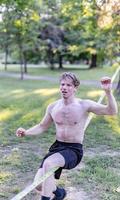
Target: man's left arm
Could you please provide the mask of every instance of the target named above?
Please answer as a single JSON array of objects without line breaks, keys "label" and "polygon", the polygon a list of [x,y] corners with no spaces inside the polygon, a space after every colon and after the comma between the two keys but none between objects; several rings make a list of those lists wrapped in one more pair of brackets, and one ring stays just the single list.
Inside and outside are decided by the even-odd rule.
[{"label": "man's left arm", "polygon": [[93,101],[89,101],[88,104],[88,111],[91,112],[92,112],[98,115],[116,115],[118,112],[118,108],[117,103],[114,96],[111,87],[112,89],[111,79],[108,77],[103,77],[101,80],[101,86],[104,91],[105,91],[107,99],[107,105],[102,105],[104,104],[97,103]]},{"label": "man's left arm", "polygon": [[108,91],[110,92],[106,92],[106,94],[108,102],[106,106],[106,114],[110,115],[114,115],[118,113],[118,110],[117,103],[114,96],[113,95],[112,91]]}]

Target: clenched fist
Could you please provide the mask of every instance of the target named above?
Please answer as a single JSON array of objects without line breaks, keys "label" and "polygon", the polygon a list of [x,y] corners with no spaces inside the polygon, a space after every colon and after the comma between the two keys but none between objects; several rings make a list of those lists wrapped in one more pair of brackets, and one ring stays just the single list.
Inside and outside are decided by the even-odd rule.
[{"label": "clenched fist", "polygon": [[106,77],[101,78],[101,82],[102,90],[103,88],[106,92],[110,92],[112,87],[111,80],[111,78],[106,76]]},{"label": "clenched fist", "polygon": [[26,134],[26,130],[23,128],[18,128],[16,132],[16,136],[19,137],[24,137]]}]

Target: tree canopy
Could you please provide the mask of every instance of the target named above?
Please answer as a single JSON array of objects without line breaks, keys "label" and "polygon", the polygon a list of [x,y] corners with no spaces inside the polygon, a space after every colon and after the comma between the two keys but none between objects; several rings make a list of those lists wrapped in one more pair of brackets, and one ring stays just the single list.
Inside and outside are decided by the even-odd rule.
[{"label": "tree canopy", "polygon": [[2,19],[0,23],[1,30],[0,33],[1,35],[0,44],[2,48],[6,54],[6,63],[7,61],[7,55],[10,54],[20,60],[21,66],[24,65],[24,67],[21,67],[21,72],[27,71],[26,66],[27,62],[38,62],[44,59],[46,62],[50,63],[51,68],[54,68],[54,64],[55,62],[59,63],[59,67],[62,67],[62,60],[73,62],[80,59],[87,60],[91,68],[95,67],[99,64],[101,65],[107,59],[111,60],[119,54],[119,46],[120,42],[119,39],[120,33],[119,29],[120,19],[120,5],[119,0],[100,1],[82,0],[55,0],[51,1],[45,0],[44,1],[40,0],[39,1],[35,0],[1,0],[0,7]]}]

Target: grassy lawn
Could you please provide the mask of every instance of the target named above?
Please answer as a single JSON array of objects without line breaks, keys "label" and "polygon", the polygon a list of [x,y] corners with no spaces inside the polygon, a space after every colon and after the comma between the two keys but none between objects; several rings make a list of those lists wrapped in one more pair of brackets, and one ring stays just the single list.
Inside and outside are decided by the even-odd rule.
[{"label": "grassy lawn", "polygon": [[[79,76],[81,80],[99,80],[102,76],[106,76],[106,75],[111,77],[112,76],[114,72],[112,68],[108,67],[103,67],[92,70],[86,70],[88,66],[87,67],[84,65],[64,65],[64,67],[63,71],[70,71],[74,72]],[[28,65],[28,74],[31,75],[38,75],[55,77],[59,77],[59,75],[61,72],[60,70],[56,70],[50,71],[46,65]],[[7,73],[8,72],[20,73],[20,66],[18,65],[8,65]],[[0,71],[3,72],[4,72],[4,67],[2,64],[0,67]]]},{"label": "grassy lawn", "polygon": [[[0,199],[2,200],[9,199],[28,185],[32,180],[39,166],[41,160],[50,145],[55,139],[55,130],[53,125],[45,134],[40,136],[21,138],[17,138],[15,135],[16,128],[21,127],[28,128],[39,122],[43,116],[47,105],[60,97],[58,88],[59,86],[47,81],[20,80],[8,78],[0,78],[0,159]],[[112,117],[94,117],[86,132],[84,143],[84,157],[81,164],[82,168],[74,169],[70,171],[65,170],[61,179],[58,183],[68,188],[73,187],[73,186],[78,190],[83,189],[88,196],[87,200],[119,200],[120,194],[116,192],[116,188],[120,185],[120,131],[120,113],[118,116]],[[84,80],[90,80],[88,79],[96,80],[105,74],[112,75],[112,71],[107,69],[91,70],[77,70],[76,73]],[[99,98],[100,90],[94,86],[81,86],[76,96],[83,98],[88,98],[97,100]],[[38,75],[38,71],[40,70],[40,75],[55,76],[57,78],[60,72],[55,71],[51,72],[47,69],[37,69],[33,70],[32,67],[30,73]],[[29,200],[35,200],[35,193],[33,192],[24,199]],[[117,97],[119,109],[120,107],[120,98]],[[67,197],[66,200],[70,200]]]}]

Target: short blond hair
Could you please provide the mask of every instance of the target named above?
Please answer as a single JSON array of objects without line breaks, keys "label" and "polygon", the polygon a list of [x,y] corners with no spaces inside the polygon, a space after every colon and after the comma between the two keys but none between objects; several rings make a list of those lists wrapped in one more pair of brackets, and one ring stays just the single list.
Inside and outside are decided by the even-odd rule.
[{"label": "short blond hair", "polygon": [[63,72],[65,73],[61,74],[60,78],[60,82],[64,79],[68,78],[71,79],[75,87],[78,87],[80,85],[80,81],[76,76],[74,73],[68,72]]}]

